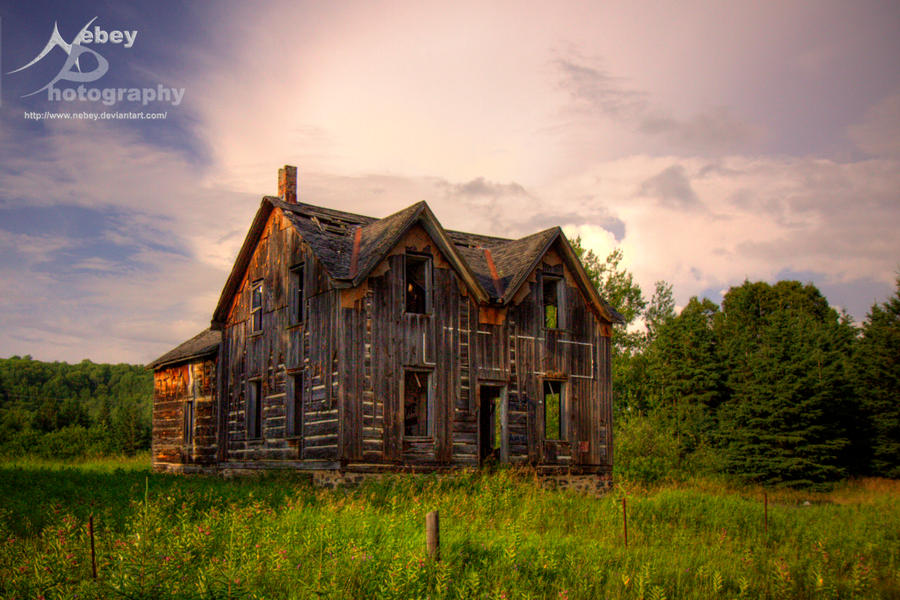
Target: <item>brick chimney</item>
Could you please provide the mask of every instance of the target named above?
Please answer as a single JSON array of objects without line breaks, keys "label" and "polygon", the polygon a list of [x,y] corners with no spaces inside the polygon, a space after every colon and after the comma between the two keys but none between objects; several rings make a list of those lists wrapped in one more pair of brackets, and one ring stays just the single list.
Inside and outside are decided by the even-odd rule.
[{"label": "brick chimney", "polygon": [[279,170],[278,183],[278,195],[285,203],[297,203],[297,166],[286,165]]}]

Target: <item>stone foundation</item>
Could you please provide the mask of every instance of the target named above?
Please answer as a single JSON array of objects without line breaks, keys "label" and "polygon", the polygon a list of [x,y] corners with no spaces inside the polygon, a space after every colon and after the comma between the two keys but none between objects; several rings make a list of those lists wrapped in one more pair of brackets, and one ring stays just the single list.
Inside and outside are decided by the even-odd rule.
[{"label": "stone foundation", "polygon": [[[435,472],[440,476],[451,475],[465,470],[458,468],[438,468],[431,471],[419,468],[414,471],[408,468],[370,470],[336,469],[295,469],[283,468],[276,471],[291,473],[299,477],[308,479],[317,487],[332,489],[354,487],[368,480],[406,473],[411,475]],[[603,495],[612,488],[612,472],[584,473],[573,473],[567,470],[554,469],[550,470],[530,467],[517,468],[514,471],[523,478],[533,479],[540,488],[554,490],[569,490],[592,495]],[[217,475],[227,478],[260,476],[276,469],[172,464],[155,464],[153,468],[154,472],[181,474],[196,474]]]}]

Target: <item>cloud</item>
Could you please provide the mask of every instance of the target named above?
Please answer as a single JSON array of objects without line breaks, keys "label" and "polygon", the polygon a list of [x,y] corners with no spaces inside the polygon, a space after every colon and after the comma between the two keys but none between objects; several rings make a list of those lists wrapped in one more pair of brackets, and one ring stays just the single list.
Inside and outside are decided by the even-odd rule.
[{"label": "cloud", "polygon": [[711,106],[686,118],[677,118],[671,111],[655,105],[650,93],[630,88],[627,79],[615,76],[577,54],[568,58],[559,58],[554,61],[560,87],[568,93],[570,100],[567,110],[579,116],[612,120],[636,133],[667,142],[669,149],[676,148],[685,153],[704,152],[733,152],[737,149],[755,145],[763,138],[763,129],[740,118],[728,106]]},{"label": "cloud", "polygon": [[[259,198],[219,188],[215,180],[177,154],[144,142],[138,135],[102,126],[91,127],[90,136],[82,126],[59,123],[42,136],[0,141],[5,174],[0,185],[0,250],[0,277],[5,287],[0,309],[0,355],[31,353],[39,358],[77,360],[89,357],[94,360],[146,362],[207,325],[215,302]],[[227,235],[241,222],[240,237]]]},{"label": "cloud", "polygon": [[605,70],[598,67],[577,62],[575,58],[561,58],[553,61],[559,73],[560,85],[571,97],[574,110],[588,114],[598,114],[615,118],[635,119],[647,111],[648,106],[646,93],[628,89],[625,79],[613,76]]},{"label": "cloud", "polygon": [[[774,281],[785,270],[816,274],[815,284],[841,292],[840,301],[860,320],[871,301],[868,292],[880,286],[884,297],[890,294],[900,250],[900,240],[894,232],[900,220],[900,205],[896,190],[900,189],[900,166],[896,161],[874,160],[846,163],[820,159],[795,159],[733,156],[711,162],[704,158],[654,157],[644,155],[597,163],[587,171],[559,185],[562,194],[589,193],[598,198],[628,227],[622,243],[626,264],[649,295],[656,280],[663,279],[673,284],[678,302],[683,304],[690,296],[738,284],[746,278]],[[597,240],[599,254],[609,251],[611,241],[604,234],[587,230],[583,237]],[[862,301],[851,302],[848,293],[856,281],[867,294]],[[695,199],[708,210],[684,210],[682,205]],[[635,188],[645,193],[634,195]]]},{"label": "cloud", "polygon": [[690,182],[686,176],[684,167],[680,165],[672,165],[656,175],[646,180],[641,184],[639,194],[654,197],[662,205],[670,208],[690,210],[704,207],[692,188]]},{"label": "cloud", "polygon": [[895,92],[882,100],[868,110],[861,123],[850,127],[847,132],[849,136],[861,150],[873,156],[882,156],[896,158],[900,158],[900,92]]}]

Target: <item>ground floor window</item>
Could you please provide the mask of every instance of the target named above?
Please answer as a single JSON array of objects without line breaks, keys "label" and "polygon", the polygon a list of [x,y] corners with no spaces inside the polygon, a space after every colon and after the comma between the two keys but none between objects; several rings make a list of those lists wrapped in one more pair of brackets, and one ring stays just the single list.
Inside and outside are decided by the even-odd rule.
[{"label": "ground floor window", "polygon": [[559,440],[564,439],[564,419],[563,415],[564,399],[563,393],[564,389],[563,381],[544,381],[543,386],[544,422],[544,438],[548,440]]},{"label": "ground floor window", "polygon": [[406,370],[403,381],[404,435],[410,437],[423,437],[432,435],[432,424],[433,420],[431,390],[431,372],[418,370]]},{"label": "ground floor window", "polygon": [[247,430],[246,435],[248,439],[258,439],[262,437],[262,410],[261,387],[261,381],[255,380],[249,382],[247,392],[246,417]]}]

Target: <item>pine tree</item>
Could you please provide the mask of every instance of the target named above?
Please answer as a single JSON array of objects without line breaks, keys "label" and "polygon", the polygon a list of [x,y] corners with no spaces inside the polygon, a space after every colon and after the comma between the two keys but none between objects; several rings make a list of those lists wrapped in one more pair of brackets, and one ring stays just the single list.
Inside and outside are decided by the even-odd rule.
[{"label": "pine tree", "polygon": [[897,277],[895,295],[882,305],[874,304],[867,316],[854,358],[855,387],[864,413],[869,421],[870,447],[871,457],[868,471],[872,474],[885,477],[900,478],[900,277]]}]

